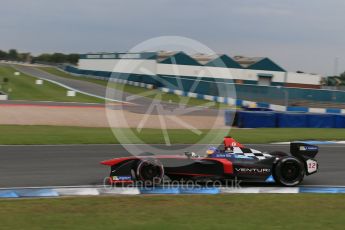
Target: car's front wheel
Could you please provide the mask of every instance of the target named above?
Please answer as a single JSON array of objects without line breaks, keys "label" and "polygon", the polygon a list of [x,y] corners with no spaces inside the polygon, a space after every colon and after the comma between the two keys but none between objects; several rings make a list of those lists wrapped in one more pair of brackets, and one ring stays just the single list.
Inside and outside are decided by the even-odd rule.
[{"label": "car's front wheel", "polygon": [[305,173],[305,169],[303,163],[298,159],[297,158],[288,156],[289,157],[284,157],[280,159],[279,159],[274,168],[274,173],[273,175],[276,182],[282,185],[287,186],[295,186],[301,183],[304,177]]}]

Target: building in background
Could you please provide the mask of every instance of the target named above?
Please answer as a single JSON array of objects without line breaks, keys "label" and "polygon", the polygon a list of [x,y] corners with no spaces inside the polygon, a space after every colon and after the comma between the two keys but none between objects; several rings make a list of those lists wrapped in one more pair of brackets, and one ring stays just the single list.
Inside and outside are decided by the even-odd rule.
[{"label": "building in background", "polygon": [[204,98],[221,102],[228,103],[235,98],[240,100],[283,105],[302,105],[315,102],[336,103],[345,101],[344,95],[334,92],[321,89],[321,75],[287,71],[267,57],[249,57],[237,56],[233,57],[223,54],[219,55],[199,54],[189,55],[183,52],[169,51],[159,52],[123,53],[91,53],[81,55],[77,66],[65,66],[65,71],[80,75],[87,75],[107,79],[111,77],[117,82],[130,82],[135,85],[149,85],[164,91],[191,97]]},{"label": "building in background", "polygon": [[[249,57],[239,56],[231,57],[225,54],[219,55],[196,54],[192,55],[188,55],[183,52],[174,52],[162,51],[160,52],[126,53],[93,53],[81,55],[78,65],[79,70],[83,71],[84,74],[97,75],[105,77],[109,76],[113,73],[119,73],[137,75],[141,75],[142,78],[153,76],[160,76],[164,78],[174,77],[187,78],[214,78],[211,80],[231,80],[233,83],[266,86],[280,86],[302,88],[320,88],[322,76],[315,74],[289,72],[267,57]],[[211,76],[207,73],[210,68],[218,73]],[[122,65],[117,65],[120,60]],[[221,71],[225,68],[228,71]],[[139,69],[135,68],[140,65]]]}]

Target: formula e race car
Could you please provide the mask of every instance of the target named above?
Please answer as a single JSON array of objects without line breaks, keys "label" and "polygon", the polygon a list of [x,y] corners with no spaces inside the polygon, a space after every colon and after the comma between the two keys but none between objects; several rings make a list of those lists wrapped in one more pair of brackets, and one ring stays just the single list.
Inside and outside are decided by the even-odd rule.
[{"label": "formula e race car", "polygon": [[230,137],[224,137],[224,146],[218,147],[210,147],[207,151],[205,156],[200,156],[192,152],[187,152],[181,155],[154,155],[121,157],[107,160],[100,163],[111,167],[110,177],[107,179],[110,184],[125,183],[146,182],[150,181],[155,184],[160,184],[166,176],[171,180],[217,180],[221,181],[237,179],[246,182],[266,182],[277,183],[284,186],[295,186],[301,183],[305,175],[310,175],[317,172],[318,168],[318,164],[315,157],[318,152],[318,147],[308,144],[297,142],[290,144],[290,154],[278,151],[267,153],[245,147]]}]

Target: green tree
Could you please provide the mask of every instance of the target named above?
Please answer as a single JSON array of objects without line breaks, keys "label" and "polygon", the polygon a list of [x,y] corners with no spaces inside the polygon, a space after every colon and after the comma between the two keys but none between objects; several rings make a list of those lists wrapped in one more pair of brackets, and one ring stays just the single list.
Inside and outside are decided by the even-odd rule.
[{"label": "green tree", "polygon": [[19,53],[18,56],[18,61],[29,62],[31,62],[31,54],[29,53]]},{"label": "green tree", "polygon": [[345,80],[345,70],[341,75],[340,73],[340,78]]},{"label": "green tree", "polygon": [[47,62],[45,63],[51,62],[51,54],[43,53],[45,54],[42,54],[38,56],[33,58],[33,61],[36,62]]},{"label": "green tree", "polygon": [[11,60],[18,60],[18,53],[16,49],[10,49],[8,53],[8,59]]},{"label": "green tree", "polygon": [[0,59],[2,60],[7,59],[8,54],[4,51],[0,50]]},{"label": "green tree", "polygon": [[77,64],[79,59],[79,54],[68,54],[66,60],[66,62],[73,64]]},{"label": "green tree", "polygon": [[42,54],[37,57],[34,57],[33,60],[34,62],[53,63],[68,63],[75,64],[78,62],[79,58],[79,54],[68,54],[58,53],[55,53],[51,54]]},{"label": "green tree", "polygon": [[66,55],[65,55],[61,53],[55,53],[51,55],[50,62],[57,63],[62,63],[66,62]]}]

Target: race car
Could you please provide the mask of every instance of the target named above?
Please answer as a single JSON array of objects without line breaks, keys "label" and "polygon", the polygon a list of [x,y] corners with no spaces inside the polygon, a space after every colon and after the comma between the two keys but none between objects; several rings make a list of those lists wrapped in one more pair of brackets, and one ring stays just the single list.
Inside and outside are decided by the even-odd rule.
[{"label": "race car", "polygon": [[245,147],[231,137],[228,136],[224,138],[223,145],[219,147],[210,147],[203,157],[190,151],[180,155],[159,155],[147,154],[139,156],[135,156],[121,157],[103,161],[100,163],[111,167],[110,174],[108,181],[109,183],[114,184],[120,183],[151,182],[154,184],[162,183],[163,179],[168,178],[171,180],[192,180],[196,181],[209,180],[216,180],[223,181],[236,179],[245,182],[253,182],[276,183],[285,186],[295,186],[301,183],[305,176],[316,173],[318,169],[318,163],[315,158],[318,152],[318,147],[313,145],[300,142],[292,142],[290,145],[290,154],[278,151],[268,153]]}]

